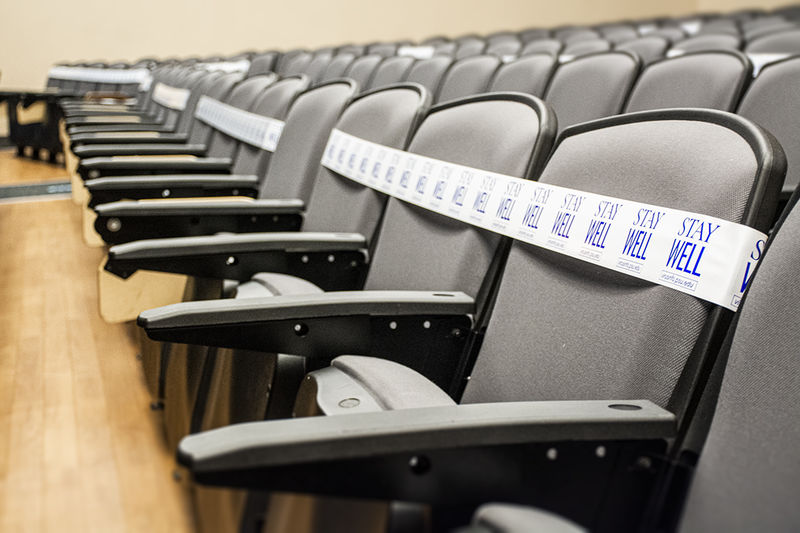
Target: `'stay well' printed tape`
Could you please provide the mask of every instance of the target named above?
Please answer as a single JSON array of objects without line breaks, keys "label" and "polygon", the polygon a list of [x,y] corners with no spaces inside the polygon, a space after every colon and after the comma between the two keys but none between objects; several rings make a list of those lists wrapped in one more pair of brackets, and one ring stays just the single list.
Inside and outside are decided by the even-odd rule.
[{"label": "'stay well' printed tape", "polygon": [[196,118],[217,129],[243,142],[270,152],[274,151],[280,138],[285,122],[276,119],[248,112],[203,95],[198,102],[195,112]]},{"label": "'stay well' printed tape", "polygon": [[487,230],[686,293],[732,310],[737,310],[743,292],[762,253],[767,236],[753,228],[714,217],[585,192],[472,168],[411,153],[367,141],[335,129],[330,136],[321,164],[338,174],[404,201]]}]

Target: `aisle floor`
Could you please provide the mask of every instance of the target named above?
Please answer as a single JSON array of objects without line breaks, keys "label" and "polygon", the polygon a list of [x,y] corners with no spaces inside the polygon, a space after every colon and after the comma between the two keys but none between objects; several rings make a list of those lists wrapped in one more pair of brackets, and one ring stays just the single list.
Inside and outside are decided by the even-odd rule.
[{"label": "aisle floor", "polygon": [[[87,531],[180,532],[193,530],[186,491],[172,479],[173,457],[162,441],[160,413],[149,410],[149,400],[137,354],[136,331],[133,325],[108,325],[100,317],[97,310],[97,269],[104,251],[86,247],[81,238],[80,209],[69,200],[56,200],[0,204],[0,531],[83,532]],[[4,152],[0,156],[0,186],[29,181],[63,180],[65,170],[48,164],[8,158]]]}]

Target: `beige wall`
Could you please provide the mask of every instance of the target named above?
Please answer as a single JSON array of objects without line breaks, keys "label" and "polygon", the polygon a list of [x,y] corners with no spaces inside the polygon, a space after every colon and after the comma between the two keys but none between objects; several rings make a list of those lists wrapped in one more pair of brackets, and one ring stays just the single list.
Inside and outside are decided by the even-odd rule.
[{"label": "beige wall", "polygon": [[307,0],[302,2],[270,0],[142,0],[127,2],[116,0],[9,0],[4,2],[0,25],[0,84],[4,87],[41,87],[50,65],[59,60],[131,59],[147,55],[231,54],[244,49],[284,48],[403,38],[418,39],[435,34],[457,34],[570,23],[589,23],[622,18],[692,12],[696,0],[609,0],[602,2],[593,0],[421,0]]},{"label": "beige wall", "polygon": [[418,39],[435,34],[457,34],[570,23],[592,23],[618,19],[732,9],[757,4],[763,8],[784,2],[765,0],[580,0],[308,0],[302,2],[270,0],[143,0],[128,2],[116,0],[6,0],[0,18],[0,85],[4,87],[42,87],[48,66],[59,60],[132,59],[146,55],[231,54],[244,49],[284,48],[407,38]]}]

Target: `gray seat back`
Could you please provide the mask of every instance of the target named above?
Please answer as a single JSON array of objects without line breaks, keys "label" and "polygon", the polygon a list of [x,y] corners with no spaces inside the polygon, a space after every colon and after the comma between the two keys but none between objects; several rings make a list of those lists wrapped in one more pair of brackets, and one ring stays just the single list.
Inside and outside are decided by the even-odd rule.
[{"label": "gray seat back", "polygon": [[396,56],[384,59],[376,68],[373,76],[368,85],[367,89],[374,89],[401,82],[405,79],[414,63],[415,59],[409,56]]},{"label": "gray seat back", "polygon": [[[315,52],[311,60],[304,69],[303,73],[310,78],[312,85],[322,80],[327,68],[334,58],[333,53],[327,50]],[[353,57],[351,54],[344,57]]]},{"label": "gray seat back", "polygon": [[554,39],[538,39],[527,43],[522,49],[520,53],[521,56],[531,54],[538,54],[543,53],[550,54],[555,56],[559,55],[563,48],[563,44],[561,41]]},{"label": "gray seat back", "polygon": [[375,54],[385,58],[394,56],[397,52],[398,47],[398,43],[376,43],[369,46],[367,50],[368,54]]},{"label": "gray seat back", "polygon": [[456,60],[458,60],[482,54],[486,47],[486,42],[483,40],[475,36],[468,36],[457,39],[457,48],[454,55]]},{"label": "gray seat back", "polygon": [[631,26],[626,24],[617,24],[615,25],[611,25],[599,28],[599,31],[602,37],[607,40],[616,45],[635,40],[640,37],[639,36],[635,29]]},{"label": "gray seat back", "polygon": [[766,66],[753,81],[742,98],[737,110],[738,114],[757,123],[774,135],[785,151],[788,165],[782,198],[786,201],[800,182],[800,110],[797,105],[800,100],[800,57],[795,56]]},{"label": "gray seat back", "polygon": [[357,57],[365,54],[366,50],[366,46],[362,45],[349,44],[341,46],[336,49],[336,53],[347,53],[355,55]]},{"label": "gray seat back", "polygon": [[797,282],[800,278],[800,214],[795,197],[773,235],[741,306],[710,431],[693,478],[679,531],[797,531],[800,527],[800,508],[797,504],[796,492],[800,477],[797,444],[800,439],[800,426],[797,422],[800,411],[800,359],[797,355],[800,331],[796,326],[796,313],[800,287]]},{"label": "gray seat back", "polygon": [[734,20],[724,18],[708,21],[703,23],[696,35],[728,34],[731,35],[740,36],[740,32],[739,28]]},{"label": "gray seat back", "polygon": [[204,91],[197,95],[196,99],[193,93],[186,107],[192,106],[192,120],[189,131],[188,140],[188,144],[207,144],[209,141],[214,131],[212,127],[201,121],[194,118],[194,111],[201,96],[205,95],[216,100],[225,101],[241,78],[239,74],[222,74],[214,78],[211,84],[206,87]]},{"label": "gray seat back", "polygon": [[550,37],[550,31],[546,29],[540,28],[532,28],[521,31],[518,35],[521,41],[526,44],[536,40],[546,39]]},{"label": "gray seat back", "polygon": [[555,109],[560,129],[579,123],[616,114],[621,111],[627,96],[638,74],[640,65],[639,59],[625,52],[604,52],[580,57],[560,65],[554,74],[545,93],[545,100]]},{"label": "gray seat back", "polygon": [[[430,102],[430,96],[423,87],[413,84],[402,84],[366,93],[354,99],[343,112],[335,127],[340,130],[363,139],[396,148],[404,148]],[[320,165],[309,203],[303,228],[308,231],[335,231],[360,233],[370,240],[373,236],[385,204],[384,195],[337,174]]]},{"label": "gray seat back", "polygon": [[495,55],[499,57],[512,56],[517,56],[522,48],[522,42],[515,38],[511,38],[507,39],[499,40],[489,43],[486,49],[487,54]]},{"label": "gray seat back", "polygon": [[571,58],[588,54],[607,51],[611,50],[611,43],[603,39],[586,39],[567,44],[563,51],[563,55]]},{"label": "gray seat back", "polygon": [[[512,246],[486,336],[462,398],[466,403],[491,401],[647,399],[675,413],[680,422],[698,365],[715,352],[733,313],[681,292],[517,241]],[[541,175],[540,182],[623,199],[713,216],[766,231],[775,208],[777,192],[786,165],[779,146],[771,137],[750,122],[728,113],[711,110],[657,110],[618,116],[580,125],[564,132]],[[583,241],[585,235],[569,235]],[[626,220],[614,220],[620,224],[631,224]]]},{"label": "gray seat back", "polygon": [[333,57],[328,64],[325,70],[318,81],[329,81],[343,77],[356,59],[356,55],[349,53],[341,53]]},{"label": "gray seat back", "polygon": [[671,43],[678,42],[684,40],[687,36],[684,31],[677,27],[663,27],[651,32],[647,33],[647,35],[656,36],[662,37],[666,39]]},{"label": "gray seat back", "polygon": [[584,27],[566,27],[555,30],[553,33],[553,37],[567,44],[575,43],[586,40],[594,40],[602,37],[597,31]]},{"label": "gray seat back", "polygon": [[716,34],[707,34],[697,35],[675,43],[670,50],[670,54],[691,52],[696,51],[738,50],[741,46],[741,38],[737,35],[722,33]]},{"label": "gray seat back", "polygon": [[510,91],[521,92],[539,97],[543,95],[548,82],[556,67],[557,61],[555,57],[548,54],[534,54],[521,57],[511,62],[501,65],[496,72],[488,90],[493,92],[504,91]]},{"label": "gray seat back", "polygon": [[732,112],[738,102],[745,84],[752,76],[752,67],[748,59],[738,51],[721,51],[717,52],[695,52],[655,62],[645,68],[631,91],[625,107],[626,113],[651,109],[683,107],[710,108]]},{"label": "gray seat back", "polygon": [[[268,86],[257,99],[249,111],[256,114],[274,119],[283,120],[297,95],[308,88],[309,84],[308,78],[304,76],[297,76],[282,79]],[[244,174],[264,176],[271,159],[272,152],[263,149],[241,141],[231,170],[233,174]]]},{"label": "gray seat back", "polygon": [[188,80],[187,86],[191,91],[184,108],[180,113],[177,118],[175,126],[175,131],[181,133],[189,133],[196,120],[194,117],[194,111],[197,103],[201,95],[206,94],[213,85],[223,74],[219,72],[214,72],[196,71]]},{"label": "gray seat back", "polygon": [[271,158],[268,169],[259,191],[259,197],[279,199],[294,198],[308,202],[314,182],[319,171],[319,164],[331,131],[345,106],[356,93],[358,87],[352,82],[346,79],[322,84],[298,95],[285,117],[285,124],[276,148]]},{"label": "gray seat back", "polygon": [[786,21],[775,21],[773,22],[752,28],[743,32],[744,39],[748,42],[756,40],[762,37],[772,35],[784,31],[793,31],[798,29],[797,23]]},{"label": "gray seat back", "polygon": [[[274,83],[277,77],[274,73],[250,78],[239,82],[230,92],[224,103],[238,108],[249,111],[266,87]],[[227,157],[234,158],[236,149],[239,145],[239,141],[223,132],[214,129],[207,144],[207,156],[212,157]]]},{"label": "gray seat back", "polygon": [[426,88],[431,95],[435,96],[438,92],[444,77],[446,73],[453,63],[453,58],[446,56],[435,56],[430,58],[416,61],[408,73],[405,81],[411,83],[417,83]]},{"label": "gray seat back", "polygon": [[[488,286],[495,281],[489,274],[501,240],[501,236],[390,197],[366,282],[366,289],[445,290],[462,291],[476,298],[480,310],[486,298]],[[491,93],[442,104],[433,108],[421,125],[408,147],[408,151],[441,160],[489,171],[525,178],[536,177],[551,146],[556,131],[551,110],[535,97],[513,93]]]},{"label": "gray seat back", "polygon": [[490,82],[496,71],[501,64],[501,60],[497,56],[487,55],[481,55],[464,58],[455,62],[447,72],[442,82],[436,101],[443,102],[485,92],[488,88]]},{"label": "gray seat back", "polygon": [[796,54],[800,53],[800,30],[789,30],[767,35],[757,39],[748,42],[745,48],[745,53],[792,54]]},{"label": "gray seat back", "polygon": [[345,76],[357,82],[359,87],[364,88],[368,87],[373,75],[383,59],[382,56],[375,54],[369,54],[360,57],[354,61],[346,71]]},{"label": "gray seat back", "polygon": [[273,72],[276,70],[278,57],[278,52],[272,51],[266,52],[254,55],[251,59],[250,66],[247,73],[247,77]]},{"label": "gray seat back", "polygon": [[624,42],[616,46],[614,50],[629,52],[638,56],[642,61],[642,63],[646,65],[664,57],[664,56],[669,45],[669,41],[662,37],[656,36],[646,36]]},{"label": "gray seat back", "polygon": [[314,55],[307,51],[298,50],[286,54],[279,66],[277,73],[283,76],[297,75],[305,73],[314,56]]}]

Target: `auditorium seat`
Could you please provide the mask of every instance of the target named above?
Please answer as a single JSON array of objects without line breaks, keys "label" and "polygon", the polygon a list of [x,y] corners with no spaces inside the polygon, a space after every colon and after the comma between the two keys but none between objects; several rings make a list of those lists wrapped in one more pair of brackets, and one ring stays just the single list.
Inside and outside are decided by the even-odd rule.
[{"label": "auditorium seat", "polygon": [[351,53],[340,53],[330,59],[323,72],[316,79],[312,79],[312,85],[320,82],[327,81],[343,77],[356,59],[355,55]]},{"label": "auditorium seat", "polygon": [[[283,130],[263,176],[236,176],[237,182],[249,183],[249,188],[258,189],[258,202],[221,203],[218,199],[174,202],[169,200],[143,203],[131,202],[116,202],[98,205],[95,228],[106,243],[117,244],[141,239],[209,235],[223,231],[237,233],[299,229],[303,211],[310,198],[323,148],[340,113],[359,87],[350,80],[339,80],[322,84],[298,95],[287,113]],[[126,184],[135,191],[119,194],[120,198],[142,196],[140,188],[151,197],[160,197],[159,191],[167,187],[176,197],[187,197],[199,188],[228,187],[224,182],[230,177],[202,176],[160,177],[156,186],[146,179]]]},{"label": "auditorium seat", "polygon": [[560,130],[579,123],[620,113],[627,96],[639,73],[640,63],[636,57],[624,52],[603,52],[579,57],[560,65],[554,74],[545,93],[545,100],[554,108]]},{"label": "auditorium seat", "polygon": [[[381,297],[384,290],[426,291],[435,286],[442,291],[461,290],[470,296],[468,306],[480,317],[488,303],[499,265],[506,251],[505,241],[498,236],[391,199],[388,203],[365,283],[366,293],[331,293],[332,296]],[[555,130],[550,113],[540,101],[523,95],[493,94],[466,98],[434,107],[419,127],[408,148],[411,152],[483,169],[521,177],[535,176],[547,153]],[[216,372],[237,374],[232,380],[217,380],[218,386],[207,403],[216,409],[203,415],[204,426],[209,427],[247,420],[261,420],[266,412],[271,417],[288,417],[298,384],[285,367],[297,366],[298,357],[269,354],[239,358],[239,353],[219,351],[215,358]],[[420,351],[416,355],[429,354],[411,365],[424,370],[445,388],[451,385],[458,361],[461,357],[471,322],[460,317],[429,316],[430,328],[418,330],[401,316],[391,316],[400,324],[395,329],[405,340],[394,342],[401,351],[411,343]],[[240,288],[244,295],[231,303],[244,303],[258,296],[257,300],[300,297],[325,298],[324,294],[314,285],[276,274],[261,274]],[[363,349],[394,329],[386,322],[370,327]],[[290,350],[284,352],[324,359],[335,354],[326,347],[323,352],[312,354]],[[244,389],[234,386],[247,376],[261,376]],[[449,334],[453,328],[461,328],[463,333],[453,340]],[[254,396],[261,398],[253,404],[244,400]],[[417,265],[409,270],[406,264]]]},{"label": "auditorium seat", "polygon": [[526,44],[532,41],[550,38],[550,31],[546,29],[540,28],[530,28],[517,33],[521,41]]},{"label": "auditorium seat", "polygon": [[737,108],[737,114],[755,122],[775,136],[785,151],[788,164],[786,178],[781,195],[781,204],[785,204],[800,182],[800,117],[796,103],[800,97],[800,57],[794,56],[765,66],[749,86]]},{"label": "auditorium seat", "polygon": [[486,91],[494,74],[502,63],[500,58],[490,55],[475,55],[458,60],[451,66],[445,74],[435,100],[437,102],[443,102]]},{"label": "auditorium seat", "polygon": [[745,52],[748,54],[795,54],[800,53],[800,29],[767,34],[767,35],[752,40],[746,41]]},{"label": "auditorium seat", "polygon": [[548,54],[531,54],[503,64],[496,71],[488,90],[492,92],[511,91],[521,92],[539,97],[543,95],[548,82],[557,66],[557,58]]},{"label": "auditorium seat", "polygon": [[482,39],[476,36],[465,36],[455,40],[455,42],[457,47],[454,53],[454,58],[458,60],[482,54],[486,47],[486,42]]},{"label": "auditorium seat", "polygon": [[410,69],[404,81],[412,83],[417,83],[425,87],[428,92],[435,97],[438,93],[442,84],[443,79],[453,63],[453,58],[446,56],[434,56],[428,59],[417,60]]},{"label": "auditorium seat", "polygon": [[571,59],[579,56],[593,53],[609,51],[611,48],[611,44],[607,41],[603,39],[586,39],[584,40],[580,40],[566,44],[562,52],[562,57]]},{"label": "auditorium seat", "polygon": [[367,88],[376,70],[383,60],[382,56],[375,54],[367,54],[355,59],[344,74],[344,76],[355,81],[361,89]]},{"label": "auditorium seat", "polygon": [[370,81],[366,89],[372,89],[379,88],[405,80],[414,63],[415,59],[409,56],[396,56],[385,58],[376,68]]},{"label": "auditorium seat", "polygon": [[[264,274],[269,284],[278,295],[283,290],[290,291],[295,284],[302,289],[315,286],[292,276],[312,281],[326,290],[354,289],[362,286],[367,257],[371,260],[377,232],[385,202],[384,196],[320,167],[306,212],[302,233],[251,234],[246,245],[240,236],[223,236],[143,241],[112,247],[109,252],[109,266],[112,272],[132,267],[161,269],[159,265],[207,278],[249,280],[255,273],[272,270],[277,274]],[[427,108],[429,96],[420,86],[407,85],[387,88],[354,99],[337,121],[337,129],[389,146],[403,147]],[[173,446],[188,430],[194,395],[203,361],[183,361],[171,356],[166,375],[168,385],[165,400],[169,441]],[[231,264],[213,273],[208,269],[220,265],[206,253],[213,249],[224,249],[226,258],[233,254],[239,259],[234,272]],[[180,258],[173,253],[182,245],[188,254]],[[196,370],[190,373],[195,381],[187,384],[187,368]],[[139,252],[150,249],[150,260]]]},{"label": "auditorium seat", "polygon": [[538,39],[527,43],[526,43],[520,53],[521,56],[531,54],[547,53],[556,56],[560,53],[563,48],[563,44],[561,41],[554,39]]},{"label": "auditorium seat", "polygon": [[553,31],[553,37],[561,41],[566,45],[575,43],[586,40],[595,40],[601,38],[601,36],[597,31],[584,27],[567,27],[565,28],[557,29]]},{"label": "auditorium seat", "polygon": [[597,28],[603,38],[614,44],[615,46],[623,43],[637,39],[639,36],[635,29],[631,25],[625,24],[609,24]]},{"label": "auditorium seat", "polygon": [[[297,492],[355,498],[386,499],[432,504],[435,531],[438,507],[497,501],[540,505],[586,526],[616,531],[634,528],[658,476],[640,466],[671,452],[667,443],[684,432],[693,399],[702,391],[702,368],[712,361],[734,313],[689,295],[517,241],[512,246],[486,332],[473,368],[463,373],[464,393],[458,406],[421,375],[399,364],[390,341],[384,344],[388,360],[360,355],[342,356],[304,379],[295,412],[336,416],[240,424],[186,437],[180,445],[178,458],[199,484]],[[564,131],[539,180],[544,183],[698,213],[767,231],[785,169],[780,147],[760,129],[735,115],[711,110],[660,110],[607,118]],[[226,323],[241,335],[243,321],[234,319],[237,303],[253,313],[268,301],[244,300],[230,304],[181,304],[141,314],[140,322],[154,339],[184,340],[178,332],[185,325],[186,337],[221,340],[223,333],[197,333],[199,328]],[[246,325],[254,332],[273,323],[268,319]],[[264,335],[260,347],[278,340]],[[624,315],[624,335],[618,325]]]},{"label": "auditorium seat", "polygon": [[738,103],[743,89],[752,77],[752,67],[748,59],[738,51],[720,51],[718,52],[694,52],[658,61],[648,66],[643,70],[631,91],[625,106],[625,112],[633,112],[652,109],[682,107],[705,108],[733,111]]},{"label": "auditorium seat", "polygon": [[207,144],[209,127],[201,121],[195,119],[194,112],[198,102],[203,95],[220,100],[224,99],[233,87],[240,79],[239,74],[225,74],[218,72],[211,72],[207,73],[199,72],[203,79],[194,86],[186,100],[172,131],[132,131],[69,133],[70,146],[77,157],[82,157],[88,148],[77,149],[81,146],[89,146],[101,144],[169,142],[195,144]]},{"label": "auditorium seat", "polygon": [[[204,145],[207,138],[196,135],[197,141],[193,143],[187,142],[197,122],[194,118],[194,112],[197,104],[201,97],[214,91],[216,86],[223,88],[231,86],[233,82],[239,80],[239,75],[229,75],[231,81],[227,83],[219,72],[207,72],[199,70],[188,76],[184,87],[174,87],[165,84],[154,88],[153,101],[171,115],[163,121],[164,130],[169,128],[173,131],[127,132],[68,133],[70,146],[74,155],[78,158],[84,158],[103,155],[116,152],[105,152],[97,146],[111,144],[115,146],[145,143],[181,143],[199,145]],[[174,101],[169,95],[162,100],[160,94],[162,90],[175,96]],[[204,139],[202,143],[199,139]]]},{"label": "auditorium seat", "polygon": [[651,36],[663,37],[672,43],[678,42],[683,40],[686,38],[686,34],[678,27],[662,27],[646,34],[646,35]]},{"label": "auditorium seat", "polygon": [[[239,145],[239,141],[221,131],[214,131],[203,153],[203,157],[193,158],[160,158],[147,156],[143,157],[95,157],[82,160],[78,168],[78,172],[84,180],[110,176],[120,176],[142,174],[156,174],[197,172],[212,173],[230,173]],[[276,83],[274,75],[266,75],[240,81],[232,90],[224,103],[248,111],[262,95],[265,89]],[[276,92],[286,89],[287,84],[281,84]],[[308,80],[304,77],[292,77],[293,80]],[[171,153],[175,153],[171,147]]]},{"label": "auditorium seat", "polygon": [[632,53],[639,57],[645,66],[659,59],[663,58],[669,45],[668,41],[662,37],[648,35],[624,42],[615,46],[614,50]]},{"label": "auditorium seat", "polygon": [[[798,268],[797,256],[800,252],[800,212],[796,207],[796,194],[774,232],[740,308],[735,327],[729,335],[731,342],[718,359],[716,375],[722,382],[718,397],[711,389],[705,401],[711,404],[713,411],[710,430],[691,481],[685,506],[676,529],[681,533],[712,531],[791,531],[800,527],[800,517],[794,496],[794,488],[800,480],[795,443],[800,437],[797,424],[800,384],[800,370],[794,347],[797,343],[797,329],[786,322],[796,307]],[[576,533],[585,529],[566,519],[538,509],[502,504],[489,504],[480,508],[475,516],[472,527],[463,529],[461,533],[521,533],[536,530]]]},{"label": "auditorium seat", "polygon": [[671,56],[689,52],[698,51],[736,50],[740,49],[742,43],[741,38],[736,35],[721,33],[716,34],[704,34],[693,36],[673,44],[668,53]]}]

